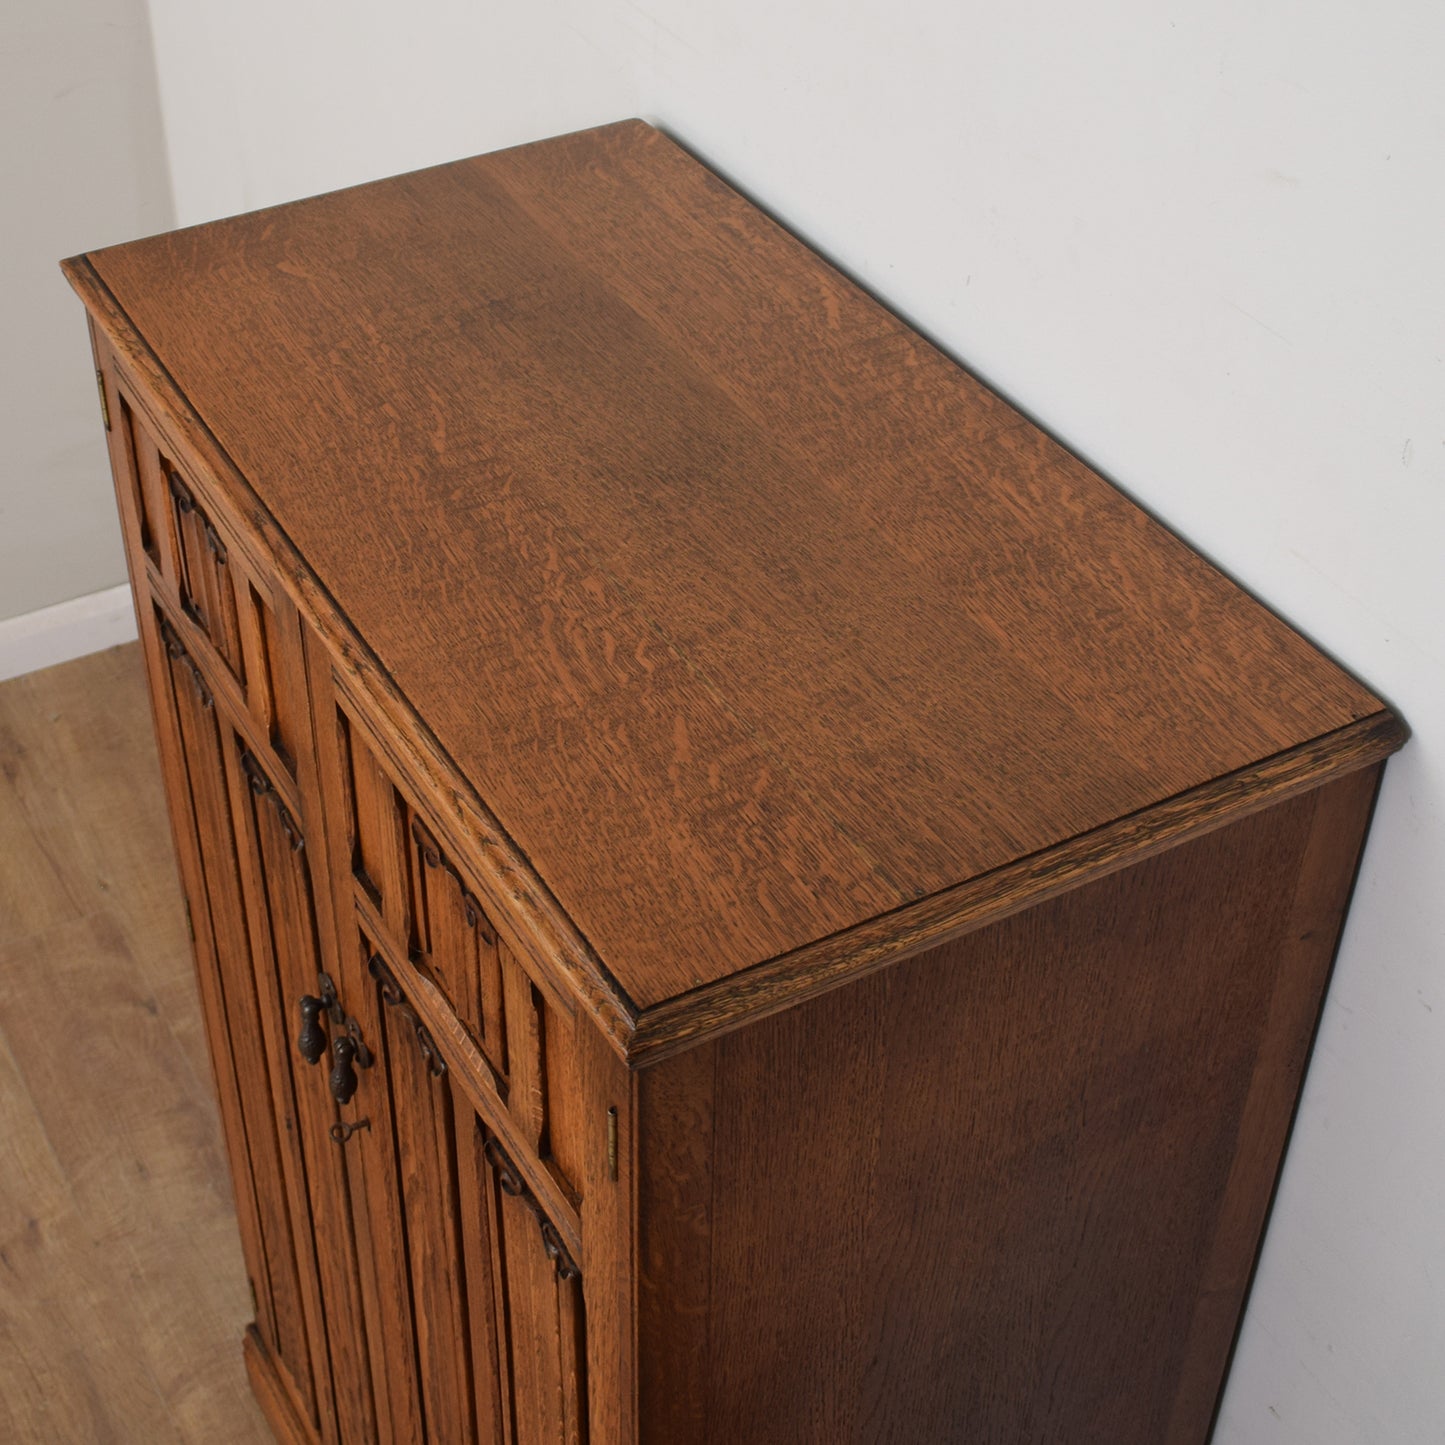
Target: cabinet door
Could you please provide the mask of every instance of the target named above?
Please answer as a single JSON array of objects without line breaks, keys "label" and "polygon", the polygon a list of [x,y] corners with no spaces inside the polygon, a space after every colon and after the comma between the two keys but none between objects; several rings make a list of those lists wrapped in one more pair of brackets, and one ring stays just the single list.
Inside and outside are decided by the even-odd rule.
[{"label": "cabinet door", "polygon": [[314,1266],[308,1270],[300,1252],[308,1248],[309,1221],[297,1221],[287,1187],[288,1164],[294,1173],[294,1130],[288,1138],[285,1111],[275,1107],[250,942],[238,870],[238,842],[230,808],[226,730],[207,680],[170,627],[156,618],[164,659],[159,712],[174,745],[165,747],[172,800],[194,842],[200,877],[186,880],[208,1038],[216,1071],[260,1336],[298,1414],[319,1432],[321,1412],[316,1378],[325,1376],[325,1359],[315,1347],[321,1319]]},{"label": "cabinet door", "polygon": [[197,869],[184,868],[204,1011],[222,1107],[261,1341],[294,1413],[323,1442],[375,1438],[344,1174],[344,1156],[329,1136],[339,1117],[324,1075],[309,1072],[294,1048],[298,1000],[319,988],[320,971],[313,897],[305,841],[293,809],[272,782],[276,764],[258,759],[219,706],[206,676],[164,618],[153,615],[151,639],[164,666],[154,680],[177,831],[189,833]]}]

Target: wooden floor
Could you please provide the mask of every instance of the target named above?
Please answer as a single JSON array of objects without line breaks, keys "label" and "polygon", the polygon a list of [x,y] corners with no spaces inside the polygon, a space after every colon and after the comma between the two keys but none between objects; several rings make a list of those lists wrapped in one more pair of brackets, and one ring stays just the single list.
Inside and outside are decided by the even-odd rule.
[{"label": "wooden floor", "polygon": [[271,1439],[246,1385],[239,1342],[251,1314],[158,771],[138,645],[134,644],[0,684],[0,1442],[239,1442]]}]

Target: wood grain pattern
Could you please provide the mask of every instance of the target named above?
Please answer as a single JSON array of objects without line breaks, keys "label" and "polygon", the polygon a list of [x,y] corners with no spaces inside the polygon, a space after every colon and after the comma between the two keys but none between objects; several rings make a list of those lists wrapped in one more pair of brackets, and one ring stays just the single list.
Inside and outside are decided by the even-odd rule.
[{"label": "wood grain pattern", "polygon": [[[1004,866],[1379,711],[1378,702],[1138,511],[649,128],[631,123],[109,251],[90,261],[308,564],[638,1007],[645,1009]],[[342,494],[355,519],[344,533],[332,525]],[[234,337],[222,363],[210,335]]]},{"label": "wood grain pattern", "polygon": [[643,1440],[848,1442],[1019,1441],[1201,1442],[1206,1436],[1332,958],[1377,777],[1363,772],[1277,807],[643,1072],[639,1217]]},{"label": "wood grain pattern", "polygon": [[[1167,801],[1159,806],[878,918],[776,961],[661,1004],[640,1021],[639,1011],[483,801],[399,692],[206,426],[134,329],[88,261],[67,262],[67,272],[111,346],[98,353],[109,374],[132,376],[138,412],[205,483],[231,499],[233,536],[255,558],[265,558],[302,609],[351,703],[375,720],[395,762],[435,801],[431,824],[458,856],[470,855],[485,903],[513,947],[529,959],[541,977],[571,991],[621,1056],[632,1061],[736,1025],[757,1002],[776,1007],[788,978],[804,993],[835,985],[874,965],[894,938],[902,948],[988,920],[973,904],[975,887],[988,897],[1001,881],[1001,908],[1026,906],[1035,870],[1043,888],[1078,861],[1091,868],[1103,840],[1114,863],[1124,864],[1129,839],[1144,845],[1187,837],[1195,826],[1214,827],[1235,808],[1243,810],[1386,756],[1400,746],[1408,731],[1388,710]],[[759,981],[772,984],[761,996],[754,987]]]}]

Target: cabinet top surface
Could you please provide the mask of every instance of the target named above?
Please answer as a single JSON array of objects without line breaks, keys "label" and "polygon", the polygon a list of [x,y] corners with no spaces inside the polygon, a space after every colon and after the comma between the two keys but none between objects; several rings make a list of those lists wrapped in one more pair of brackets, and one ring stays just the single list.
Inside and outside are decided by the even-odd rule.
[{"label": "cabinet top surface", "polygon": [[630,121],[90,254],[89,261],[134,326],[404,696],[488,805],[635,1004],[643,1009],[998,869],[1381,711],[1371,694],[1059,446],[655,130]]}]

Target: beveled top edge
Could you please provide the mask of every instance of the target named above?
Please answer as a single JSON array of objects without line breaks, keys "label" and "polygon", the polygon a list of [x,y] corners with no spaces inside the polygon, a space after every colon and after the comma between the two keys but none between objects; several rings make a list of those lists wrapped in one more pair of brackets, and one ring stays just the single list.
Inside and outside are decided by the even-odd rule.
[{"label": "beveled top edge", "polygon": [[628,1038],[624,1057],[633,1069],[650,1065],[725,1033],[1021,911],[1356,771],[1383,762],[1409,739],[1409,728],[1389,707],[1338,730],[1006,866],[705,987],[641,1011]]}]

